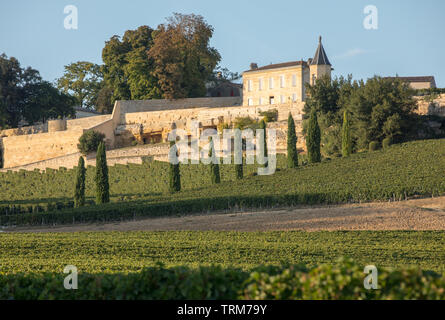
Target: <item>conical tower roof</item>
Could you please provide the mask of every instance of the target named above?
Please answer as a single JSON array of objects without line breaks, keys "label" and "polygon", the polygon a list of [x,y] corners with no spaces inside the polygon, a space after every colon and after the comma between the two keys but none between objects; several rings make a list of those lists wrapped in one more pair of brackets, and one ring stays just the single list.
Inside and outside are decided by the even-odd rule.
[{"label": "conical tower roof", "polygon": [[321,35],[319,38],[319,42],[318,47],[315,54],[313,59],[311,63],[311,65],[331,65],[329,61],[325,51],[322,44],[321,39]]}]

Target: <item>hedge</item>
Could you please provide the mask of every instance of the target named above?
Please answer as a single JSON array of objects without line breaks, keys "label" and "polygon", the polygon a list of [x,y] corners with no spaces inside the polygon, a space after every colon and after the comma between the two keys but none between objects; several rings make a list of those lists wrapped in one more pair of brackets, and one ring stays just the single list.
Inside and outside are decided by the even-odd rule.
[{"label": "hedge", "polygon": [[82,274],[79,269],[78,290],[66,290],[63,285],[64,274],[45,273],[39,274],[20,274],[4,275],[0,277],[0,299],[16,300],[37,299],[127,299],[285,299],[445,299],[445,279],[437,274],[416,269],[388,270],[379,270],[378,290],[364,289],[363,282],[364,276],[363,267],[348,259],[343,259],[339,266],[323,265],[308,269],[304,266],[276,267],[261,266],[249,273],[236,268],[204,267],[193,269],[185,267],[165,268],[161,265],[151,268],[147,268],[138,273],[120,274]]}]

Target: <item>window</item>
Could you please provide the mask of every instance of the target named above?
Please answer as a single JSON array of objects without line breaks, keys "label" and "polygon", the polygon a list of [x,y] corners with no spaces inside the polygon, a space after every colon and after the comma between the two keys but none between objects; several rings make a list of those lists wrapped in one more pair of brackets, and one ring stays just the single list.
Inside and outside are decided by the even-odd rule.
[{"label": "window", "polygon": [[274,80],[271,76],[269,79],[269,89],[273,89],[274,87]]},{"label": "window", "polygon": [[280,87],[283,88],[285,87],[285,77],[286,76],[282,75],[280,77]]},{"label": "window", "polygon": [[259,105],[263,105],[263,98],[260,97],[259,100]]},{"label": "window", "polygon": [[269,99],[269,103],[272,104],[270,105],[275,104],[274,97],[275,96],[270,96]]},{"label": "window", "polygon": [[252,80],[248,80],[247,83],[248,90],[249,92],[252,91]]},{"label": "window", "polygon": [[259,81],[259,89],[260,91],[263,90],[263,78],[260,78]]},{"label": "window", "polygon": [[292,77],[292,86],[295,87],[297,83],[297,78],[296,74],[293,74]]},{"label": "window", "polygon": [[253,104],[253,99],[252,98],[248,98],[248,106],[252,106]]},{"label": "window", "polygon": [[297,101],[297,95],[298,94],[294,93],[292,95],[292,101],[295,102]]},{"label": "window", "polygon": [[282,104],[286,102],[285,100],[286,100],[284,95],[281,95],[280,98],[280,103],[282,103]]}]

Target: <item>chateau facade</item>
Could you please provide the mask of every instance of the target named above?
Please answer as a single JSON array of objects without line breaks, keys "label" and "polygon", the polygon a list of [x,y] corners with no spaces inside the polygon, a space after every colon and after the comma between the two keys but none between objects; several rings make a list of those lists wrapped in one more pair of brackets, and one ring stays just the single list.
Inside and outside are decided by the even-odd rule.
[{"label": "chateau facade", "polygon": [[305,88],[306,83],[314,84],[317,78],[324,76],[330,77],[332,68],[331,64],[323,47],[320,36],[318,46],[313,59],[294,61],[276,64],[267,65],[259,68],[256,63],[251,63],[250,70],[243,72],[243,106],[249,106],[276,105],[300,102],[304,102],[306,97]]}]

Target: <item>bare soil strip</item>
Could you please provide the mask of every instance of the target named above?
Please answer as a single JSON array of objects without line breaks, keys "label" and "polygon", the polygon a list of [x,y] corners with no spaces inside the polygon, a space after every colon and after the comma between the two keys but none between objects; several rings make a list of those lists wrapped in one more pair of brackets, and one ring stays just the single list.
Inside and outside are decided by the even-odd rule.
[{"label": "bare soil strip", "polygon": [[303,230],[307,231],[334,230],[445,230],[445,197],[419,199],[397,202],[385,202],[328,206],[274,209],[232,213],[216,213],[175,217],[155,218],[133,221],[99,224],[88,224],[68,225],[49,227],[23,227],[4,229],[5,232],[68,232],[91,231],[138,231],[195,230],[242,231]]}]

